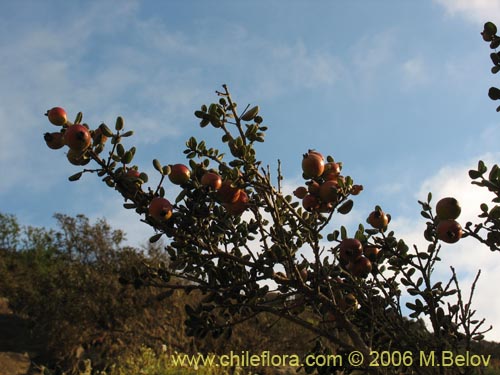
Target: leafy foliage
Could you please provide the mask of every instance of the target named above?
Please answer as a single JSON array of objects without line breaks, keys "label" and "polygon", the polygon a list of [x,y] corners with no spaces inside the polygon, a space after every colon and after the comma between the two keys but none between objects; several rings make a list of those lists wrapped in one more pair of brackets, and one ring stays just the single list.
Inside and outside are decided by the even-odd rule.
[{"label": "leafy foliage", "polygon": [[[187,172],[181,175],[169,164],[163,165],[156,159],[152,162],[159,175],[158,185],[146,187],[149,177],[132,163],[136,148],[124,149],[121,140],[134,134],[125,128],[123,119],[118,117],[113,131],[103,123],[95,131],[86,126],[94,141],[82,148],[78,140],[68,140],[70,162],[81,166],[93,161],[98,165],[95,169],[84,169],[69,178],[75,182],[85,173],[95,173],[125,198],[125,209],[134,209],[157,233],[150,238],[151,244],[166,236],[168,261],[146,266],[144,272],[130,272],[121,280],[137,287],[153,286],[173,290],[199,291],[204,297],[196,303],[185,305],[187,335],[202,339],[209,337],[230,339],[235,326],[264,313],[286,320],[309,331],[320,340],[310,349],[317,352],[328,351],[343,354],[356,350],[363,354],[368,365],[371,350],[409,351],[413,353],[450,350],[459,353],[471,349],[473,341],[480,341],[489,329],[470,306],[477,279],[473,284],[469,299],[462,294],[454,268],[448,280],[436,280],[432,272],[440,259],[441,241],[452,243],[464,236],[472,236],[497,251],[499,242],[500,217],[496,206],[490,210],[485,204],[481,207],[484,224],[466,223],[464,231],[452,218],[454,227],[439,226],[444,220],[433,213],[431,193],[421,204],[427,227],[423,234],[429,245],[423,249],[408,245],[390,229],[391,217],[378,206],[368,215],[369,228],[360,223],[355,233],[349,234],[345,227],[335,228],[334,215],[349,214],[354,204],[354,197],[364,189],[350,177],[341,175],[342,164],[311,149],[303,156],[304,185],[294,192],[295,198],[281,190],[283,176],[279,167],[275,177],[257,156],[255,145],[264,141],[267,128],[258,106],[248,106],[240,112],[225,84],[222,91],[217,91],[218,101],[202,107],[194,113],[202,128],[210,127],[219,132],[228,155],[192,137],[186,142]],[[476,184],[486,187],[497,196],[492,200],[497,204],[500,198],[499,168],[495,165],[486,179],[484,163],[480,162],[477,170],[469,174]],[[496,49],[500,43],[494,24],[486,23],[482,37]],[[165,197],[165,177],[182,188],[177,197]],[[339,371],[350,373],[353,369],[343,366],[335,369],[322,367],[306,369],[323,374]],[[223,182],[219,187],[202,181],[207,172],[217,174]],[[73,123],[65,122],[61,131],[67,139],[74,132]],[[492,88],[489,94],[493,100],[500,99],[499,90]],[[436,369],[414,368],[417,373],[435,373]],[[105,153],[106,138],[111,139],[111,150]],[[82,123],[83,114],[76,115],[75,124]],[[82,140],[88,140],[87,129],[80,133]],[[396,367],[390,370],[397,373],[405,369]],[[492,61],[498,66],[500,62],[497,55]],[[485,239],[480,233],[482,229],[488,231]],[[422,323],[423,317],[430,322],[429,326]],[[172,280],[184,280],[182,285]]]}]

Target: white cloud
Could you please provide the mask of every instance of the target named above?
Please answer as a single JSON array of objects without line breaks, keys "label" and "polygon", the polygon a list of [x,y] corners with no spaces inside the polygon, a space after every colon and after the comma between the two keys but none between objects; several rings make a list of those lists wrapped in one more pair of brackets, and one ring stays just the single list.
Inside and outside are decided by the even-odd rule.
[{"label": "white cloud", "polygon": [[387,66],[393,65],[394,53],[397,40],[395,37],[396,33],[391,28],[374,34],[370,34],[358,40],[352,48],[352,62],[351,69],[354,68],[353,76],[356,81],[356,84],[360,84],[365,89],[372,88],[373,81],[379,79],[381,74],[387,74]]},{"label": "white cloud", "polygon": [[459,15],[463,17],[467,20],[476,23],[483,23],[490,20],[494,22],[500,19],[500,0],[436,0],[434,1],[443,6],[449,16],[455,16]]},{"label": "white cloud", "polygon": [[409,88],[423,85],[429,82],[429,73],[425,64],[424,60],[420,57],[415,57],[405,61],[402,66],[403,82],[404,87]]},{"label": "white cloud", "polygon": [[328,86],[334,83],[338,77],[339,63],[334,57],[328,53],[313,51],[306,47],[303,42],[297,42],[295,45],[271,46],[271,54],[274,64],[283,67],[272,71],[279,72],[287,76],[287,82],[299,86],[310,88],[324,85]]}]

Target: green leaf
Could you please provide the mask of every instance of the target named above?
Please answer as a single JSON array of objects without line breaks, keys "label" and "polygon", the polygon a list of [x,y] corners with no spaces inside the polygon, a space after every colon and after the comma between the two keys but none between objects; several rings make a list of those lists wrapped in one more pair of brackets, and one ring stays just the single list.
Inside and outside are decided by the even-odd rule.
[{"label": "green leaf", "polygon": [[490,35],[494,36],[497,32],[497,27],[493,22],[489,21],[484,24],[484,31]]},{"label": "green leaf", "polygon": [[345,227],[343,226],[341,226],[341,238],[342,240],[347,238],[347,231]]},{"label": "green leaf", "polygon": [[142,172],[142,174],[141,172],[139,177],[145,184],[148,180],[148,175],[146,173]]},{"label": "green leaf", "polygon": [[406,306],[408,309],[416,311],[417,310],[417,306],[416,305],[409,302],[408,303],[407,301]]},{"label": "green leaf", "polygon": [[243,114],[240,118],[241,120],[246,121],[250,121],[256,117],[259,111],[259,106],[254,106]]},{"label": "green leaf", "polygon": [[75,118],[74,124],[80,124],[82,122],[83,118],[83,114],[82,112],[78,112]]},{"label": "green leaf", "polygon": [[121,160],[123,164],[130,164],[133,159],[133,155],[130,151],[126,151]]},{"label": "green leaf", "polygon": [[349,213],[352,210],[353,206],[353,201],[350,199],[349,199],[340,206],[337,210],[339,213],[344,215]]},{"label": "green leaf", "polygon": [[499,89],[495,87],[490,87],[489,92],[488,90],[488,95],[491,100],[499,100],[500,98],[500,89]]},{"label": "green leaf", "polygon": [[431,219],[431,217],[427,212],[423,211],[421,211],[421,216],[427,219]]},{"label": "green leaf", "polygon": [[108,137],[112,137],[113,136],[113,132],[111,130],[106,124],[102,123],[99,127],[100,131],[101,129],[102,134]]},{"label": "green leaf", "polygon": [[158,233],[154,235],[149,238],[149,242],[151,243],[155,243],[156,242],[160,239],[163,234],[164,233]]},{"label": "green leaf", "polygon": [[124,125],[124,121],[123,117],[119,116],[118,116],[116,120],[115,127],[116,130],[119,131],[123,129]]},{"label": "green leaf", "polygon": [[119,157],[123,157],[123,156],[125,152],[124,146],[120,143],[119,143],[116,148],[117,154]]},{"label": "green leaf", "polygon": [[478,168],[477,170],[482,174],[483,174],[487,171],[487,167],[486,167],[484,162],[481,160],[479,160],[478,163]]},{"label": "green leaf", "polygon": [[471,179],[477,179],[481,177],[482,175],[479,171],[473,170],[469,170],[468,174]]},{"label": "green leaf", "polygon": [[158,161],[160,160],[154,159],[153,161],[153,165],[156,170],[162,174],[163,174],[162,166],[160,162]]},{"label": "green leaf", "polygon": [[198,110],[194,112],[194,114],[197,118],[202,119],[203,119],[207,118],[207,114],[205,112]]},{"label": "green leaf", "polygon": [[178,203],[186,196],[187,192],[187,190],[185,189],[183,189],[176,198],[175,202]]},{"label": "green leaf", "polygon": [[188,141],[187,140],[186,145],[189,149],[193,150],[196,149],[197,145],[197,141],[195,137],[190,137]]},{"label": "green leaf", "polygon": [[74,182],[72,181],[76,181],[80,179],[83,173],[84,172],[81,172],[77,173],[69,177],[68,180]]}]

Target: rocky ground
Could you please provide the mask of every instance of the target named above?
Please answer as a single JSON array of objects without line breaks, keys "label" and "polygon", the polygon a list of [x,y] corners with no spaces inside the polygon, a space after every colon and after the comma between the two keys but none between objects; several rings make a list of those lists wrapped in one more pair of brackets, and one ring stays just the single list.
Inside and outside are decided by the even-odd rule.
[{"label": "rocky ground", "polygon": [[42,344],[34,340],[30,332],[29,322],[13,313],[9,308],[7,299],[0,297],[0,375],[41,375],[41,370],[31,361],[38,356]]}]

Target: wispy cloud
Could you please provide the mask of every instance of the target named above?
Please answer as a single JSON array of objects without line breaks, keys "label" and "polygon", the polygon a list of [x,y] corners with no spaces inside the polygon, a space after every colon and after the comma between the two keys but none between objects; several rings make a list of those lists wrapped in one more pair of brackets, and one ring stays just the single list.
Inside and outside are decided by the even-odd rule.
[{"label": "wispy cloud", "polygon": [[500,19],[500,1],[496,0],[433,0],[437,3],[441,5],[445,8],[447,15],[452,16],[456,16],[458,15],[469,21],[476,23],[483,23],[490,20],[494,22]]},{"label": "wispy cloud", "polygon": [[394,49],[396,41],[393,30],[384,30],[372,35],[367,35],[358,40],[353,47],[352,60],[353,65],[356,70],[356,75],[363,79],[361,80],[368,84],[379,75],[381,71],[386,71],[387,66],[394,57]]},{"label": "wispy cloud", "polygon": [[402,78],[403,86],[407,89],[418,87],[429,83],[430,79],[428,69],[423,58],[421,57],[414,57],[405,61],[402,65]]}]

